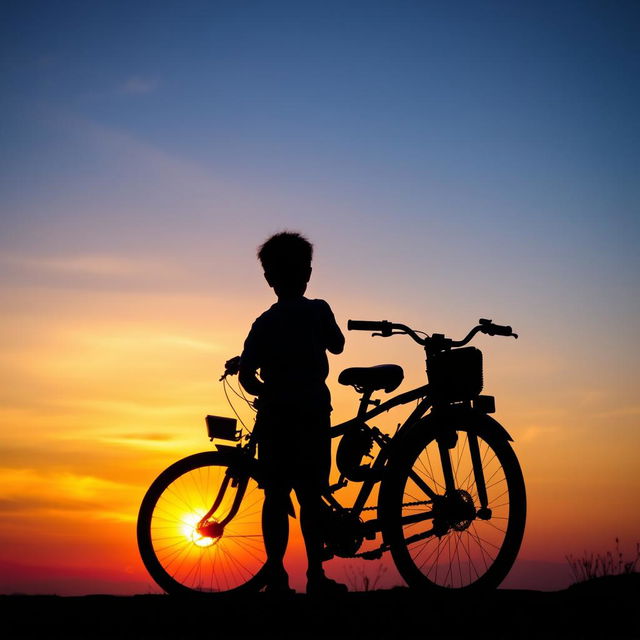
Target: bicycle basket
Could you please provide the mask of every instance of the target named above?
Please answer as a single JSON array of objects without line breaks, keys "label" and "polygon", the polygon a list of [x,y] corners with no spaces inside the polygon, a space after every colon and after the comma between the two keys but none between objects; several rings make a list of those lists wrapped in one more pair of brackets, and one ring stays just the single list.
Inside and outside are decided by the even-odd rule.
[{"label": "bicycle basket", "polygon": [[427,373],[431,390],[435,397],[450,402],[469,400],[479,395],[483,387],[483,375],[482,352],[473,346],[441,352],[431,355],[427,360]]},{"label": "bicycle basket", "polygon": [[215,416],[211,415],[207,415],[205,420],[206,420],[207,429],[210,440],[217,438],[225,440],[239,440],[241,433],[241,431],[237,429],[237,420],[233,418]]}]

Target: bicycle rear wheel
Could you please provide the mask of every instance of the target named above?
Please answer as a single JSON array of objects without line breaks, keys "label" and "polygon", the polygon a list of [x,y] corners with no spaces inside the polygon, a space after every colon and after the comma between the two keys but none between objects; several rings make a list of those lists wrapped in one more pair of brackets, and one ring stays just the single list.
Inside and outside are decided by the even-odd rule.
[{"label": "bicycle rear wheel", "polygon": [[[264,565],[266,558],[262,536],[261,515],[264,494],[254,478],[243,472],[240,482],[228,482],[219,506],[207,521],[210,525],[207,529],[198,528],[198,524],[211,508],[224,482],[229,466],[229,459],[221,452],[205,452],[190,456],[173,464],[154,481],[144,497],[139,513],[137,527],[138,547],[145,566],[156,583],[167,593],[214,593],[258,589],[264,585]],[[224,527],[218,526],[230,512],[236,498],[242,498],[237,513]]]},{"label": "bicycle rear wheel", "polygon": [[[468,423],[457,426],[455,445],[449,450],[456,490],[447,496],[439,446],[432,429],[417,430],[409,436],[403,455],[396,463],[394,472],[382,483],[380,501],[380,519],[384,523],[383,534],[399,572],[410,587],[441,590],[466,590],[497,587],[507,575],[515,561],[523,537],[526,515],[526,499],[524,481],[518,461],[507,439],[490,427],[491,418],[471,416]],[[470,439],[477,439],[488,499],[488,510],[482,510],[470,452]],[[430,488],[437,496],[429,495]]]}]

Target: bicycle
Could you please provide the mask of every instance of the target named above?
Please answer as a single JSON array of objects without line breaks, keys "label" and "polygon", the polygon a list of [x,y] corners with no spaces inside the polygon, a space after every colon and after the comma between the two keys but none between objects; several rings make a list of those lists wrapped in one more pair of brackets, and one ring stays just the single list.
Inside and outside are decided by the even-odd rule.
[{"label": "bicycle", "polygon": [[[324,514],[323,534],[326,557],[377,559],[389,551],[401,576],[411,588],[464,591],[497,587],[509,572],[517,556],[525,530],[526,498],[523,476],[507,431],[488,414],[495,412],[494,397],[480,394],[483,386],[482,353],[475,347],[465,347],[477,333],[518,337],[510,328],[482,318],[464,339],[456,341],[442,334],[422,335],[407,326],[386,321],[349,321],[348,330],[374,331],[373,336],[408,335],[426,350],[428,384],[381,401],[371,397],[375,391],[393,392],[403,380],[403,370],[398,364],[344,369],[337,380],[361,393],[356,417],[331,428],[332,437],[341,437],[335,456],[340,478],[323,496]],[[235,419],[207,416],[208,437],[238,442],[234,445],[216,444],[216,450],[190,455],[167,468],[151,485],[142,501],[137,522],[137,539],[142,561],[157,584],[167,593],[219,593],[258,590],[265,585],[265,555],[261,532],[262,487],[264,479],[251,434],[242,438]],[[391,408],[416,402],[416,406],[392,437],[367,423]],[[362,483],[351,507],[342,506],[334,494],[351,482]],[[237,372],[239,359],[228,360],[222,380]],[[377,506],[367,507],[366,502],[379,482]],[[376,549],[360,552],[364,540],[380,541]],[[375,445],[377,452],[371,463],[362,463]],[[364,519],[372,510],[376,516]]]}]

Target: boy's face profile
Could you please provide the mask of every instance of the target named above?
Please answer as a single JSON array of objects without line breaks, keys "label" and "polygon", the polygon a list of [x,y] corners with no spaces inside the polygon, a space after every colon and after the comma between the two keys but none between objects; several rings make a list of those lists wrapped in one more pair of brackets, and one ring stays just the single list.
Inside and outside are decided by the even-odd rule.
[{"label": "boy's face profile", "polygon": [[311,275],[311,264],[313,252],[313,247],[307,239],[295,232],[281,232],[269,238],[259,249],[258,256],[263,267],[265,278],[276,294],[279,299],[300,297],[304,295]]}]

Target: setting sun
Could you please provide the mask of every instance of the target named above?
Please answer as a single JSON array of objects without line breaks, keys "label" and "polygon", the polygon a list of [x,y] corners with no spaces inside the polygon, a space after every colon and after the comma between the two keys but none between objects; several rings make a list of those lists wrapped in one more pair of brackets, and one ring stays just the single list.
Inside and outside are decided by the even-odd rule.
[{"label": "setting sun", "polygon": [[138,546],[146,567],[158,584],[168,591],[196,589],[207,591],[225,591],[243,587],[247,582],[256,581],[265,561],[265,555],[261,532],[261,508],[264,494],[253,479],[237,483],[232,481],[218,454],[213,452],[191,456],[175,464],[157,478],[149,489],[142,503],[138,523]]},{"label": "setting sun", "polygon": [[181,519],[184,524],[182,530],[183,534],[194,544],[199,547],[208,547],[216,543],[219,539],[219,537],[213,537],[209,535],[203,535],[203,534],[198,526],[204,514],[191,514],[183,516]]}]

